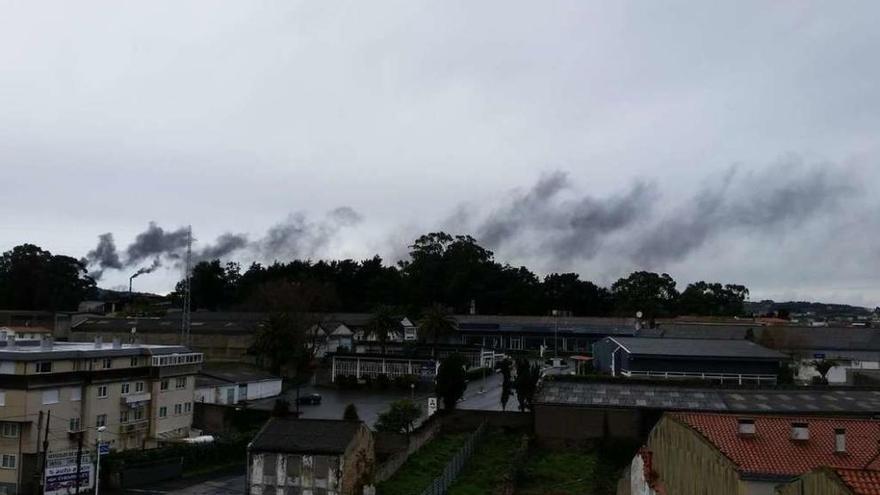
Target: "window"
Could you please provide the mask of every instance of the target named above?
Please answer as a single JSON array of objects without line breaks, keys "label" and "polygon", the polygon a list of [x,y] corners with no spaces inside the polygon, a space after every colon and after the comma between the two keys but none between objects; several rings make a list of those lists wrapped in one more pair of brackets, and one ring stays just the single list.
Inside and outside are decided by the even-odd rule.
[{"label": "window", "polygon": [[168,390],[169,386],[169,380],[165,379],[160,382],[160,390],[163,391]]},{"label": "window", "polygon": [[0,391],[0,406],[5,406],[6,394],[6,392],[1,390]]},{"label": "window", "polygon": [[144,414],[145,408],[143,406],[136,408],[134,411],[134,418],[136,421],[143,420],[144,418]]},{"label": "window", "polygon": [[96,416],[96,427],[99,427],[106,426],[107,422],[107,415],[105,414],[101,414]]},{"label": "window", "polygon": [[167,407],[163,406],[159,408],[159,414],[158,412],[159,418],[165,418],[167,415]]},{"label": "window", "polygon": [[36,373],[51,373],[52,369],[52,362],[48,361],[43,361],[35,363],[35,369]]},{"label": "window", "polygon": [[55,404],[59,402],[59,389],[51,389],[49,390],[44,390],[42,393],[42,404],[44,405]]},{"label": "window", "polygon": [[106,385],[102,385],[97,387],[97,397],[100,398],[107,398],[108,396],[108,388]]},{"label": "window", "polygon": [[184,410],[186,413],[190,413],[192,410],[193,404],[192,402],[188,402],[184,404]]},{"label": "window", "polygon": [[15,363],[11,361],[0,361],[0,374],[15,374]]},{"label": "window", "polygon": [[185,377],[180,377],[176,378],[176,388],[179,389],[185,388],[187,384],[187,378]]},{"label": "window", "polygon": [[2,457],[0,457],[0,468],[5,469],[16,469],[17,461],[15,454],[2,454]]},{"label": "window", "polygon": [[70,418],[69,421],[69,431],[72,432],[77,432],[81,430],[81,425],[80,418],[76,417],[74,418]]},{"label": "window", "polygon": [[124,396],[125,395],[129,394],[130,390],[130,384],[128,383],[123,383],[121,386],[121,392]]},{"label": "window", "polygon": [[73,401],[80,401],[81,399],[82,390],[78,387],[74,387],[70,389],[70,400]]},{"label": "window", "polygon": [[112,366],[112,358],[104,358],[102,362],[102,367],[105,369],[111,368]]},{"label": "window", "polygon": [[143,392],[144,390],[144,382],[136,382],[135,385],[135,392],[138,393]]},{"label": "window", "polygon": [[126,410],[120,412],[120,423],[124,423],[128,422],[129,416],[128,411]]},{"label": "window", "polygon": [[174,405],[174,413],[175,415],[179,415],[182,414],[183,405],[179,403]]},{"label": "window", "polygon": [[0,436],[7,438],[17,438],[19,435],[19,425],[16,423],[9,422],[0,423]]},{"label": "window", "polygon": [[130,362],[130,366],[133,367],[137,367],[139,363],[139,361],[138,357],[131,357]]}]

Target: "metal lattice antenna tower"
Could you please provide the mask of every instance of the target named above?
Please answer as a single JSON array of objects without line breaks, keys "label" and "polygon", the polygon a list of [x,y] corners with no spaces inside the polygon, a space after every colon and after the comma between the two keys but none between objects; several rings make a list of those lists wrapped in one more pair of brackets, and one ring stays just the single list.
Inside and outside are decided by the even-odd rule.
[{"label": "metal lattice antenna tower", "polygon": [[182,311],[181,332],[180,340],[182,345],[190,346],[191,342],[191,280],[192,240],[192,231],[190,225],[187,234],[187,248],[185,262],[184,285],[184,298]]}]

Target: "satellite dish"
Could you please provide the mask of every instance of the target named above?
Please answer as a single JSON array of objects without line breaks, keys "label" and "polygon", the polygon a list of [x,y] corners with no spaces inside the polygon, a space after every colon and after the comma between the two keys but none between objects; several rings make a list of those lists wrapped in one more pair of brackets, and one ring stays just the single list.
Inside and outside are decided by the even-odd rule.
[{"label": "satellite dish", "polygon": [[637,311],[636,313],[636,317],[638,318],[642,318],[643,316],[643,315],[642,311]]}]

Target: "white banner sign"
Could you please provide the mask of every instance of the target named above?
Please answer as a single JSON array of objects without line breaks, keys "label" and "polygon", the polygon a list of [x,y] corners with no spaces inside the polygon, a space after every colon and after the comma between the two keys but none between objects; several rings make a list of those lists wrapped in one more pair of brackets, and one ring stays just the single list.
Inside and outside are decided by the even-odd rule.
[{"label": "white banner sign", "polygon": [[[67,452],[51,453],[47,456],[47,463],[44,490],[44,495],[67,495],[76,491],[77,475],[76,450]],[[84,450],[79,469],[79,485],[82,492],[91,490],[94,485],[94,466]]]}]

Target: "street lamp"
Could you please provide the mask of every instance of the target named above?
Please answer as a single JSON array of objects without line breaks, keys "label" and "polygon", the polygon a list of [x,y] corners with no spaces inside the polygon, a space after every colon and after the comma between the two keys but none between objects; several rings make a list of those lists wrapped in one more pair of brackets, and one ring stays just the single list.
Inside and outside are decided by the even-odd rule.
[{"label": "street lamp", "polygon": [[101,449],[102,441],[102,433],[106,430],[106,426],[99,426],[97,429],[97,433],[96,448],[97,456],[95,478],[95,495],[99,495],[100,468]]},{"label": "street lamp", "polygon": [[411,401],[414,401],[414,392],[415,384],[413,383],[410,384],[411,392]]}]

